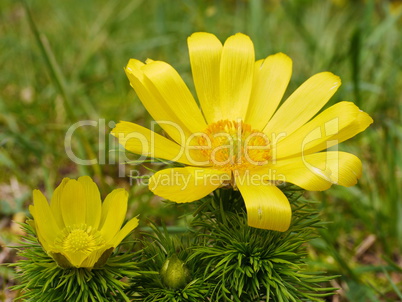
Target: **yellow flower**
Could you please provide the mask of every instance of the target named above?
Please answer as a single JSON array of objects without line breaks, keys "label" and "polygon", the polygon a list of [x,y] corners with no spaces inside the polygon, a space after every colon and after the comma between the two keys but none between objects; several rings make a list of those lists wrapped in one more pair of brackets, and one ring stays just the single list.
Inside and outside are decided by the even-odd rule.
[{"label": "yellow flower", "polygon": [[127,210],[128,193],[123,189],[116,189],[110,193],[102,204],[99,191],[95,183],[86,175],[77,180],[65,178],[55,190],[49,205],[44,195],[38,190],[33,190],[33,204],[29,209],[34,219],[35,229],[40,242],[45,251],[62,267],[92,268],[104,264],[114,249],[138,224],[138,218],[133,218],[121,229]]},{"label": "yellow flower", "polygon": [[220,187],[227,186],[240,190],[246,206],[249,225],[258,228],[282,231],[288,230],[291,219],[291,209],[287,198],[277,186],[278,182],[289,182],[308,190],[326,190],[333,184],[353,186],[361,174],[361,161],[350,153],[334,151],[319,152],[348,139],[367,128],[372,122],[371,117],[349,102],[341,102],[316,115],[333,95],[341,84],[340,78],[329,72],[318,73],[307,80],[278,108],[291,76],[293,62],[286,55],[279,53],[255,62],[253,44],[248,36],[239,33],[228,38],[223,46],[214,35],[207,33],[195,33],[187,39],[193,78],[201,110],[182,79],[172,66],[164,62],[147,60],[146,64],[134,59],[130,60],[125,70],[130,82],[147,110],[171,139],[166,138],[138,125],[127,122],[119,122],[112,133],[127,150],[137,154],[174,161],[187,165],[186,167],[166,169],[153,174],[148,185],[155,194],[179,203],[196,201]]}]

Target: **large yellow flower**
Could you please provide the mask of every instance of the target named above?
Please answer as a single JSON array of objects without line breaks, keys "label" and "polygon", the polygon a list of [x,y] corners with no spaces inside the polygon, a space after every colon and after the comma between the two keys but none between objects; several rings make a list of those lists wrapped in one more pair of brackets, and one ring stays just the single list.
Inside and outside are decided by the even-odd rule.
[{"label": "large yellow flower", "polygon": [[102,204],[99,191],[95,183],[87,175],[76,180],[64,178],[61,184],[55,189],[50,205],[42,193],[38,190],[33,190],[33,204],[29,209],[34,219],[35,229],[40,242],[45,251],[62,267],[77,267],[90,268],[100,265],[105,262],[113,250],[138,224],[138,218],[133,218],[121,229],[126,214],[128,194],[124,189],[116,189],[110,193]]},{"label": "large yellow flower", "polygon": [[361,162],[355,155],[337,151],[319,152],[350,138],[367,128],[372,122],[371,118],[352,103],[341,102],[316,115],[333,95],[341,84],[340,78],[329,72],[324,72],[314,75],[305,82],[278,107],[291,77],[292,61],[286,55],[279,53],[255,62],[253,44],[248,36],[239,33],[228,38],[223,46],[214,35],[207,33],[195,33],[187,39],[194,83],[201,110],[182,79],[172,66],[164,62],[148,60],[145,64],[135,59],[130,60],[125,70],[132,86],[150,114],[170,138],[166,138],[138,125],[121,121],[112,132],[126,149],[137,154],[179,162],[188,166],[161,170],[151,177],[149,187],[155,194],[176,202],[190,202],[204,197],[217,188],[230,185],[242,194],[247,211],[249,225],[254,227],[282,231],[288,230],[291,218],[291,209],[287,198],[277,186],[278,182],[289,182],[308,190],[326,190],[333,184],[348,186],[354,185],[361,174]]}]

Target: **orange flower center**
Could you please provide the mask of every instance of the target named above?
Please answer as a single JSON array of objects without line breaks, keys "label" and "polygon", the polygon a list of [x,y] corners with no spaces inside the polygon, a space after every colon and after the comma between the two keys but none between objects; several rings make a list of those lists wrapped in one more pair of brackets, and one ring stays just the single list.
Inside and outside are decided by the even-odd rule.
[{"label": "orange flower center", "polygon": [[202,152],[209,160],[210,164],[216,168],[227,171],[252,169],[268,163],[271,156],[270,147],[270,142],[266,135],[258,130],[254,130],[251,126],[240,121],[222,120],[209,125],[198,139],[198,143]]}]

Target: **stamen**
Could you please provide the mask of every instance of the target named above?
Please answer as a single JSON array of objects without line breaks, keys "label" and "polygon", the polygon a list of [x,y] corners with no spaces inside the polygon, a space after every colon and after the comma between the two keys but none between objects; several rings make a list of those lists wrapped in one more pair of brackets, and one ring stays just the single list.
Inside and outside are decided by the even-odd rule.
[{"label": "stamen", "polygon": [[203,135],[199,137],[198,142],[199,146],[203,147],[202,151],[207,157],[212,165],[216,168],[227,171],[242,170],[251,169],[268,163],[271,155],[270,148],[270,142],[265,134],[257,130],[252,129],[251,125],[245,124],[241,121],[237,121],[221,120],[208,126]]},{"label": "stamen", "polygon": [[95,230],[90,226],[85,225],[87,224],[80,225],[75,225],[66,227],[59,235],[54,244],[60,249],[66,252],[82,252],[88,254],[97,249],[104,244],[103,238],[99,231]]}]

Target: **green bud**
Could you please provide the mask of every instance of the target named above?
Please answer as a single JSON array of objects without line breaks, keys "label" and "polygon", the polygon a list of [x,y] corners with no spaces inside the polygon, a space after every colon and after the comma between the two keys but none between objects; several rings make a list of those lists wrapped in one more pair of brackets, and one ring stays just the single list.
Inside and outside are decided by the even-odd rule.
[{"label": "green bud", "polygon": [[184,262],[178,258],[176,254],[174,254],[166,260],[161,269],[160,274],[163,282],[166,287],[173,289],[177,289],[182,288],[186,286],[190,280],[190,272]]}]

